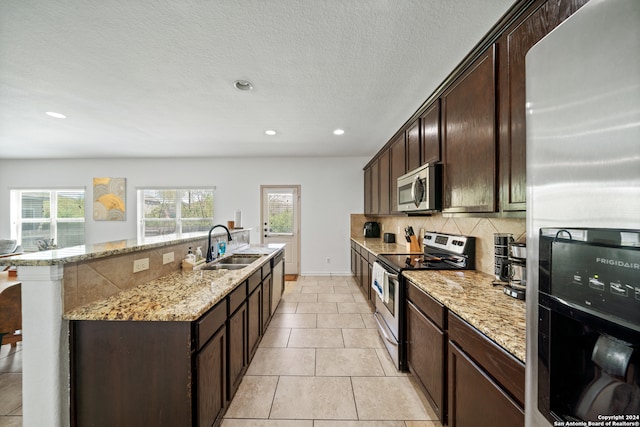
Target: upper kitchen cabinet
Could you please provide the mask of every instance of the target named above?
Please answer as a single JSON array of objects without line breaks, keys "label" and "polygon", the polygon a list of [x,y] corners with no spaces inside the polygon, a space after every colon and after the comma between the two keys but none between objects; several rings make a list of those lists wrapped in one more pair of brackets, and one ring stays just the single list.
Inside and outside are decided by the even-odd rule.
[{"label": "upper kitchen cabinet", "polygon": [[391,186],[390,177],[390,151],[386,149],[378,159],[377,162],[379,170],[379,177],[378,214],[383,215],[388,215],[390,211],[391,190],[395,190],[395,183]]},{"label": "upper kitchen cabinet", "polygon": [[389,161],[390,163],[390,208],[391,213],[401,213],[397,211],[398,202],[397,204],[397,194],[395,190],[397,178],[405,174],[407,170],[406,165],[405,134],[401,133],[391,145],[389,149],[390,157]]},{"label": "upper kitchen cabinet", "polygon": [[420,120],[416,119],[412,125],[406,130],[406,171],[410,171],[421,166],[421,153]]},{"label": "upper kitchen cabinet", "polygon": [[496,112],[495,91],[496,87],[495,70],[495,45],[491,45],[442,95],[442,132],[444,173],[443,182],[443,212],[457,213],[464,212],[496,212]]},{"label": "upper kitchen cabinet", "polygon": [[372,201],[373,195],[372,196],[371,178],[373,165],[372,165],[364,169],[364,215],[373,215],[372,205]]},{"label": "upper kitchen cabinet", "polygon": [[506,29],[497,42],[498,68],[498,99],[500,194],[501,211],[524,211],[526,207],[526,131],[525,56],[530,48],[563,21],[585,4],[588,0],[536,1],[525,13]]},{"label": "upper kitchen cabinet", "polygon": [[421,135],[421,164],[431,163],[429,164],[438,163],[441,159],[440,153],[441,149],[440,114],[440,99],[438,98],[430,105],[420,117]]}]

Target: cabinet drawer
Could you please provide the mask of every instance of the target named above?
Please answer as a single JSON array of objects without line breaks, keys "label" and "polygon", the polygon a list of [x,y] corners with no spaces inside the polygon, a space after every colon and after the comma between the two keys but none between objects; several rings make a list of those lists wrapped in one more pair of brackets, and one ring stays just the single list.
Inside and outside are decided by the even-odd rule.
[{"label": "cabinet drawer", "polygon": [[246,300],[247,294],[247,281],[245,281],[237,287],[229,296],[229,315],[235,312],[238,307]]},{"label": "cabinet drawer", "polygon": [[445,306],[441,304],[429,295],[417,287],[416,285],[409,281],[407,281],[407,298],[414,303],[414,305],[418,308],[432,321],[441,329],[446,329],[446,310]]},{"label": "cabinet drawer", "polygon": [[258,287],[262,280],[262,273],[260,268],[259,270],[252,274],[249,278],[247,282],[248,282],[248,294],[250,294]]},{"label": "cabinet drawer", "polygon": [[460,347],[479,365],[505,389],[517,402],[520,406],[524,406],[525,386],[525,365],[456,315],[449,312],[448,325],[449,340],[455,343]]},{"label": "cabinet drawer", "polygon": [[216,305],[206,313],[198,320],[196,322],[196,336],[197,340],[196,345],[196,350],[202,348],[218,329],[225,324],[227,317],[227,300],[225,299]]}]

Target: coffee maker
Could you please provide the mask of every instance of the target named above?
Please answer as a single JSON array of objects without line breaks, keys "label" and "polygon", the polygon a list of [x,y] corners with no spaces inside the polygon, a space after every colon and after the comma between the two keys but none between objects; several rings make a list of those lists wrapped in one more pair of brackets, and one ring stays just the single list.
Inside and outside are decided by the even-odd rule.
[{"label": "coffee maker", "polygon": [[379,238],[380,236],[380,224],[377,222],[365,222],[364,227],[364,237],[367,238]]}]

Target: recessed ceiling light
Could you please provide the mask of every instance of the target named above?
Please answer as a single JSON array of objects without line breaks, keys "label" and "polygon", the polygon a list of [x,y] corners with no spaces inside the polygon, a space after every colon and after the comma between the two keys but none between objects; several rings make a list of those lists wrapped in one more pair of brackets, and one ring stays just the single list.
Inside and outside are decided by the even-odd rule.
[{"label": "recessed ceiling light", "polygon": [[266,130],[265,133],[267,135],[272,136],[276,135],[277,132],[274,130]]},{"label": "recessed ceiling light", "polygon": [[54,112],[46,112],[46,114],[52,117],[57,118],[63,119],[67,117],[66,116],[62,114]]},{"label": "recessed ceiling light", "polygon": [[334,135],[340,135],[344,134],[344,130],[342,129],[335,129],[333,132]]},{"label": "recessed ceiling light", "polygon": [[252,83],[246,80],[236,80],[234,83],[234,87],[239,90],[242,91],[249,91],[253,89],[253,87]]}]

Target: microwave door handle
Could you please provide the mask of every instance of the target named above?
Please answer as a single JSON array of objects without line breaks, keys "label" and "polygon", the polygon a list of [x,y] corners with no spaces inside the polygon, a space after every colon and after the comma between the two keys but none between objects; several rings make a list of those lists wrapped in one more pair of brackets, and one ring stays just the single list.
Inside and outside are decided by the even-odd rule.
[{"label": "microwave door handle", "polygon": [[417,174],[412,183],[411,190],[411,196],[414,203],[417,208],[421,202],[418,200],[417,199],[416,188],[419,181],[420,180],[418,175]]}]

